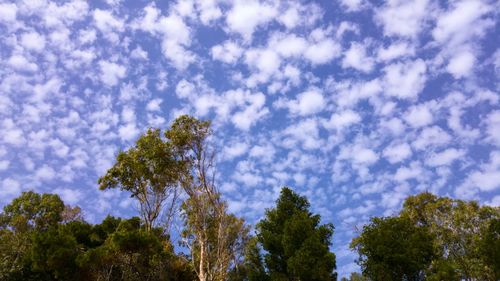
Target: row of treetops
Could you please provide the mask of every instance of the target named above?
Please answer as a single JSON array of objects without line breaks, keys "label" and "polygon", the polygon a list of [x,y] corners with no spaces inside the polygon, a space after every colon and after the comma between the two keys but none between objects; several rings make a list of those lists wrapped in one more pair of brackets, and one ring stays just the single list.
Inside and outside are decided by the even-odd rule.
[{"label": "row of treetops", "polygon": [[[108,216],[99,224],[90,224],[84,221],[80,208],[66,205],[57,195],[26,192],[5,206],[0,216],[0,280],[189,280],[212,281],[238,280],[259,281],[320,281],[337,279],[335,254],[330,250],[334,228],[333,224],[321,224],[319,215],[311,213],[308,199],[284,187],[273,208],[266,210],[264,218],[256,224],[251,235],[251,227],[240,218],[228,212],[227,205],[216,186],[214,161],[216,156],[209,142],[212,133],[209,122],[184,115],[176,119],[167,130],[150,129],[137,140],[134,146],[118,154],[115,163],[98,182],[101,190],[117,188],[130,194],[139,207],[139,217],[125,219]],[[500,209],[426,193],[407,197],[400,214],[390,217],[374,218],[360,229],[350,246],[359,256],[357,261],[363,273],[353,273],[349,280],[500,280]],[[171,232],[176,227],[179,238],[172,239]],[[174,243],[179,243],[182,250],[176,253]]]}]

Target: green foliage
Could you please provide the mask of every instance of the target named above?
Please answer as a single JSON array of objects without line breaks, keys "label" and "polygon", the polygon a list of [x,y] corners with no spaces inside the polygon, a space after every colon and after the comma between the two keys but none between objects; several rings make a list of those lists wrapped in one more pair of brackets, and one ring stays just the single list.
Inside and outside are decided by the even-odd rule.
[{"label": "green foliage", "polygon": [[64,209],[64,204],[58,195],[50,194],[43,194],[41,195],[31,191],[27,192],[23,192],[21,196],[13,200],[11,204],[5,206],[3,212],[0,216],[0,227],[9,228],[16,232],[27,232],[34,229],[42,231],[58,223],[62,220],[62,213]]},{"label": "green foliage", "polygon": [[246,270],[246,276],[248,277],[248,281],[265,281],[269,279],[266,273],[265,268],[257,238],[253,237],[254,238],[250,239],[247,245],[245,253],[245,261],[244,266]]},{"label": "green foliage", "polygon": [[149,129],[144,135],[140,136],[136,142],[135,146],[126,151],[120,152],[116,158],[116,162],[98,182],[101,190],[116,188],[130,192],[132,197],[136,198],[140,205],[140,210],[147,229],[154,227],[157,220],[163,210],[163,205],[168,198],[172,195],[172,200],[175,200],[176,187],[181,174],[180,170],[182,166],[177,160],[172,150],[172,146],[161,138],[160,129]]},{"label": "green foliage", "polygon": [[78,280],[78,269],[75,260],[79,252],[77,241],[70,231],[63,225],[53,227],[46,231],[34,233],[32,239],[33,245],[31,249],[31,267],[36,272],[42,272],[54,277],[57,280]]},{"label": "green foliage", "polygon": [[362,269],[364,275],[375,281],[380,280],[424,280],[426,270],[435,256],[435,252],[432,241],[432,236],[426,227],[415,226],[408,218],[390,217],[392,218],[373,218],[370,224],[365,225],[360,236],[353,240],[351,247],[359,253],[360,257],[358,261]]},{"label": "green foliage", "polygon": [[125,220],[108,216],[101,224],[92,225],[80,220],[63,220],[64,205],[57,195],[26,192],[6,206],[0,215],[2,222],[0,229],[0,280],[10,281],[19,280],[143,280],[191,281],[195,279],[194,272],[187,259],[182,255],[176,255],[168,237],[161,228],[146,229],[140,219],[136,217]]},{"label": "green foliage", "polygon": [[[139,218],[135,217],[127,220],[121,220],[119,224],[113,232],[107,233],[108,236],[105,241],[101,246],[89,250],[77,258],[78,265],[85,269],[89,277],[94,280],[105,278],[113,280],[191,280],[187,277],[194,277],[186,260],[173,254],[173,249],[167,237],[163,235],[161,229],[155,229],[148,231],[142,226]],[[114,229],[108,227],[113,224],[113,218],[107,218],[103,226],[95,226],[100,232],[104,229]]]},{"label": "green foliage", "polygon": [[438,252],[440,258],[433,260],[433,265],[429,270],[428,278],[432,280],[450,279],[463,279],[496,280],[493,276],[493,269],[485,263],[484,256],[480,250],[480,243],[482,235],[492,219],[500,218],[500,209],[486,206],[480,206],[474,201],[467,202],[460,200],[456,200],[445,197],[438,197],[429,193],[423,193],[408,197],[405,201],[401,215],[410,219],[414,224],[427,226],[434,237],[434,245]]},{"label": "green foliage", "polygon": [[60,198],[56,195],[50,194],[40,194],[31,191],[23,192],[20,196],[4,207],[3,211],[0,215],[0,280],[42,280],[46,277],[35,272],[31,265],[32,261],[31,258],[33,243],[33,236],[38,233],[41,233],[57,226],[62,219],[62,213],[64,209],[64,204]]},{"label": "green foliage", "polygon": [[265,252],[264,261],[270,280],[335,280],[337,275],[333,272],[335,267],[335,255],[328,250],[333,232],[333,224],[320,225],[320,216],[311,214],[309,210],[309,204],[306,198],[298,195],[285,186],[282,190],[276,208],[266,210],[266,217],[257,224],[257,237]]},{"label": "green foliage", "polygon": [[369,279],[361,274],[357,272],[352,272],[350,275],[349,279],[344,277],[340,280],[343,281],[368,281]]},{"label": "green foliage", "polygon": [[500,280],[500,218],[496,218],[491,220],[487,228],[484,228],[482,238],[480,244],[480,251],[484,259],[486,266],[490,268],[493,272],[493,278],[496,280]]},{"label": "green foliage", "polygon": [[211,135],[210,122],[208,121],[201,121],[193,117],[187,115],[183,115],[175,119],[169,130],[165,131],[165,136],[176,149],[182,154],[182,152],[191,151],[195,153],[201,153],[201,149],[203,149],[207,137]]},{"label": "green foliage", "polygon": [[[428,192],[408,197],[399,216],[385,219],[376,218],[368,225],[364,227],[360,236],[354,239],[351,245],[356,250],[360,256],[359,262],[367,276],[374,280],[401,280],[403,271],[408,273],[405,280],[419,280],[423,278],[427,280],[498,280],[498,257],[494,249],[498,242],[498,236],[495,232],[495,221],[500,218],[500,209],[486,206],[480,206],[474,201],[467,202],[434,195]],[[428,239],[415,237],[417,230],[427,232]],[[413,238],[417,240],[410,243]],[[431,255],[431,247],[434,253]]]}]

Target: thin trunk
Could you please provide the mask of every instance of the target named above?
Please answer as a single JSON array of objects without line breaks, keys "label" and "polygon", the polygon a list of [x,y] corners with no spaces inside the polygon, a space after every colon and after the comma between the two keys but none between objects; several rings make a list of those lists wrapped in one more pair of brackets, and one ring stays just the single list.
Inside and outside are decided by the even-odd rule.
[{"label": "thin trunk", "polygon": [[203,240],[202,242],[200,238],[200,253],[199,272],[199,277],[200,281],[206,281],[207,279],[205,269],[205,244]]}]

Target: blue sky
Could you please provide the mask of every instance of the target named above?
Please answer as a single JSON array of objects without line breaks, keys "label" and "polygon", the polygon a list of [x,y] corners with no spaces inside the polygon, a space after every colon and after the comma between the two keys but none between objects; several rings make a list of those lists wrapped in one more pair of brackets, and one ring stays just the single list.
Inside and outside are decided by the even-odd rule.
[{"label": "blue sky", "polygon": [[348,244],[358,228],[372,216],[396,214],[406,196],[426,190],[457,198],[478,200],[485,204],[500,206],[500,73],[499,2],[486,0],[455,1],[399,0],[376,1],[338,0],[316,2],[195,0],[150,2],[146,1],[0,1],[0,207],[25,190],[59,193],[67,203],[82,206],[89,221],[96,222],[108,213],[121,216],[134,215],[134,204],[127,194],[117,191],[98,191],[96,181],[112,164],[117,151],[128,148],[147,127],[165,128],[177,116],[185,113],[213,121],[214,141],[218,151],[219,185],[232,211],[253,223],[273,204],[282,186],[287,185],[309,198],[315,211],[321,214],[324,222],[333,222],[336,227],[333,248],[337,255],[339,272],[345,274],[356,269]]}]

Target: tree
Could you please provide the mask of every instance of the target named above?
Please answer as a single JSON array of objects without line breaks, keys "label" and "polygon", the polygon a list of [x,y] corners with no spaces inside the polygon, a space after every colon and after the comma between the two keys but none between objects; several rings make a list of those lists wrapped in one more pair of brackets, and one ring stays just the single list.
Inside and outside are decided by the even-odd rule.
[{"label": "tree", "polygon": [[80,278],[79,270],[75,261],[79,253],[79,246],[75,238],[65,225],[58,225],[47,230],[34,233],[32,238],[33,244],[30,254],[31,264],[32,269],[36,272],[42,273],[56,280],[85,280]]},{"label": "tree", "polygon": [[105,280],[109,281],[128,280],[142,280],[191,281],[196,278],[187,258],[183,255],[176,255],[168,236],[162,228],[146,229],[143,222],[137,217],[124,220],[108,216],[101,224],[93,225],[86,223],[82,218],[78,207],[66,206],[57,195],[26,192],[4,207],[4,212],[0,213],[0,280],[11,281],[27,280],[31,281],[76,280]]},{"label": "tree", "polygon": [[64,204],[58,195],[51,194],[39,194],[31,191],[24,192],[3,208],[3,212],[0,215],[0,280],[42,280],[45,278],[32,271],[31,263],[31,249],[33,244],[32,237],[34,233],[46,231],[55,226],[62,220],[62,213],[64,209]]},{"label": "tree", "polygon": [[266,252],[264,256],[264,261],[267,272],[271,280],[336,280],[335,265],[335,255],[329,251],[329,247],[334,228],[332,224],[320,225],[320,216],[309,212],[310,205],[306,198],[298,195],[288,188],[284,186],[275,208],[267,210],[265,218],[257,224],[257,235],[258,241]]},{"label": "tree", "polygon": [[[130,192],[132,197],[137,199],[139,203],[141,216],[144,221],[147,230],[151,230],[156,224],[157,220],[165,209],[167,210],[167,217],[169,218],[174,208],[178,196],[178,192],[177,188],[179,180],[181,165],[176,159],[171,146],[161,138],[160,130],[156,129],[149,129],[144,135],[140,136],[136,142],[135,146],[126,151],[121,151],[116,158],[116,162],[98,182],[101,190],[116,188]],[[170,199],[168,206],[164,205]]]},{"label": "tree", "polygon": [[[196,271],[200,280],[227,280],[231,267],[239,262],[240,254],[242,253],[247,240],[248,229],[245,225],[243,220],[231,214],[228,214],[224,204],[220,206],[213,206],[211,202],[206,195],[204,201],[201,194],[194,199],[190,198],[183,203],[183,209],[185,217],[185,226],[182,234],[184,245],[190,249],[192,262],[197,266]],[[200,210],[204,210],[203,216]],[[224,208],[222,211],[218,208]]]},{"label": "tree", "polygon": [[435,256],[435,252],[433,244],[433,238],[426,227],[420,226],[416,226],[407,218],[392,217],[388,218],[373,218],[370,223],[364,226],[360,235],[352,241],[351,248],[357,251],[359,255],[358,263],[361,267],[364,275],[374,281],[381,280],[425,280],[425,271]]},{"label": "tree", "polygon": [[500,218],[500,208],[494,208],[486,206],[481,206],[475,201],[465,201],[442,197],[438,197],[430,193],[425,192],[417,195],[408,197],[405,201],[400,216],[408,218],[417,226],[426,226],[434,237],[434,245],[438,252],[439,257],[434,260],[429,270],[428,280],[454,279],[475,280],[496,280],[493,276],[493,269],[485,264],[480,248],[481,237],[492,219]]},{"label": "tree", "polygon": [[5,206],[4,211],[0,216],[0,226],[4,228],[8,228],[15,232],[27,232],[34,229],[39,230],[46,230],[50,227],[59,223],[62,219],[62,213],[64,209],[64,204],[57,194],[43,194],[41,195],[32,191],[27,192],[23,192],[22,195],[14,199],[11,204]]},{"label": "tree", "polygon": [[206,121],[201,121],[189,116],[183,115],[176,119],[169,130],[164,133],[171,144],[185,172],[181,177],[181,185],[189,198],[183,203],[185,226],[182,235],[184,239],[184,245],[190,249],[194,268],[200,281],[213,280],[226,280],[232,265],[242,252],[248,231],[243,221],[228,213],[226,203],[222,199],[215,185],[214,151],[210,149],[208,141],[211,135],[210,122]]},{"label": "tree", "polygon": [[349,279],[344,277],[340,280],[343,281],[366,281],[370,280],[361,274],[357,272],[352,272],[350,275]]},{"label": "tree", "polygon": [[482,236],[480,250],[485,263],[493,272],[493,276],[494,280],[500,280],[500,218],[496,218],[491,220],[487,228],[483,229],[483,234]]},{"label": "tree", "polygon": [[244,254],[244,259],[236,265],[230,273],[228,277],[229,281],[269,281],[269,276],[267,275],[262,257],[261,250],[256,237],[254,236],[248,239],[245,249]]}]

